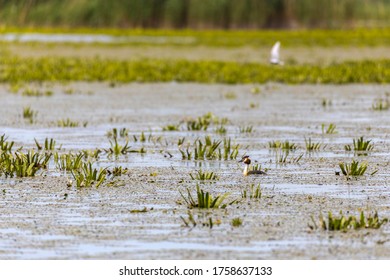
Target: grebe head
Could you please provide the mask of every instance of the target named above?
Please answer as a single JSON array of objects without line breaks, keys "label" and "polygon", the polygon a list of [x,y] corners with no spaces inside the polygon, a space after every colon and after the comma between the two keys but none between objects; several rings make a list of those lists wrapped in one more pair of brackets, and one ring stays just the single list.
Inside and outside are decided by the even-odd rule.
[{"label": "grebe head", "polygon": [[243,162],[244,164],[248,165],[252,162],[251,161],[248,155],[247,156],[243,156],[241,160],[238,162]]}]

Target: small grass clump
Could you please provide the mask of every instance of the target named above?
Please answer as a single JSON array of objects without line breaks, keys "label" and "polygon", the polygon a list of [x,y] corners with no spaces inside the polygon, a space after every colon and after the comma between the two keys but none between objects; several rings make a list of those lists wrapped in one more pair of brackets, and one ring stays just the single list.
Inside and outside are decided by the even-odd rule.
[{"label": "small grass clump", "polygon": [[9,142],[8,140],[7,142],[8,137],[4,136],[6,135],[4,133],[1,137],[0,135],[0,151],[8,153],[11,153],[14,145],[14,141]]},{"label": "small grass clump", "polygon": [[106,132],[106,134],[108,138],[127,138],[129,135],[129,130],[126,128],[116,129],[118,128],[114,128],[110,130]]},{"label": "small grass clump", "polygon": [[29,88],[25,88],[22,93],[23,96],[37,97],[46,96],[51,96],[53,95],[53,91],[49,90],[46,90],[42,91],[38,89]]},{"label": "small grass clump", "polygon": [[80,169],[82,165],[83,161],[82,161],[84,156],[83,153],[74,154],[70,153],[59,155],[58,152],[54,153],[54,162],[57,168],[58,169],[62,171],[72,171]]},{"label": "small grass clump", "polygon": [[193,197],[189,189],[187,187],[187,196],[183,195],[183,193],[179,191],[181,196],[184,200],[187,205],[188,208],[211,209],[212,208],[222,208],[222,209],[226,208],[227,204],[223,204],[223,202],[227,197],[230,193],[226,193],[222,195],[214,197],[208,192],[205,192],[197,185],[196,189],[197,195],[195,199]]},{"label": "small grass clump", "polygon": [[194,227],[198,224],[200,224],[204,227],[207,227],[211,229],[213,228],[214,224],[220,224],[220,221],[218,220],[214,222],[212,218],[212,217],[203,217],[203,219],[199,221],[196,221],[191,211],[190,210],[187,212],[188,218],[185,218],[181,216],[180,217],[183,222],[185,227]]},{"label": "small grass clump", "polygon": [[233,218],[231,222],[231,225],[234,227],[239,227],[241,226],[243,222],[241,218],[237,217],[238,218]]},{"label": "small grass clump", "polygon": [[196,119],[194,119],[187,121],[186,126],[187,130],[190,131],[202,131],[200,130],[206,131],[208,128],[211,122],[210,118],[204,117],[199,117]]},{"label": "small grass clump", "polygon": [[254,131],[254,130],[253,126],[249,125],[250,126],[240,126],[239,128],[239,132],[242,133],[253,133]]},{"label": "small grass clump", "polygon": [[129,141],[126,141],[125,145],[120,145],[118,142],[117,138],[114,138],[113,141],[109,141],[111,146],[110,148],[105,150],[109,155],[113,155],[117,157],[120,155],[124,155],[131,152],[131,149],[129,145]]},{"label": "small grass clump", "polygon": [[278,149],[291,150],[295,150],[297,149],[297,145],[293,143],[291,143],[287,140],[283,142],[276,140],[278,141],[272,141],[268,142],[268,145],[270,149]]},{"label": "small grass clump", "polygon": [[225,126],[221,125],[215,128],[215,133],[220,134],[226,134],[227,132],[227,130]]},{"label": "small grass clump", "polygon": [[97,189],[106,179],[106,175],[107,173],[106,168],[102,168],[98,169],[92,167],[92,162],[87,162],[89,163],[83,163],[81,167],[82,168],[80,168],[76,170],[72,170],[71,172],[76,183],[76,187],[78,188],[85,187],[89,187],[95,185]]},{"label": "small grass clump", "polygon": [[261,93],[261,89],[259,87],[255,86],[253,87],[252,87],[250,91],[251,91],[252,94],[256,95]]},{"label": "small grass clump", "polygon": [[[367,162],[358,163],[360,162],[358,161],[353,160],[350,164],[344,163],[339,163],[339,166],[343,175],[347,176],[348,178],[351,176],[355,177],[356,176],[363,176],[365,173],[368,167],[368,166]],[[370,175],[374,175],[378,170],[373,171]]]},{"label": "small grass clump", "polygon": [[241,192],[241,197],[244,199],[248,199],[246,198],[260,200],[262,196],[261,188],[259,182],[255,188],[255,184],[250,184],[248,189],[246,189]]},{"label": "small grass clump", "polygon": [[1,153],[0,158],[0,175],[4,174],[6,178],[7,177],[31,177],[35,176],[38,171],[42,169],[46,169],[49,161],[52,155],[51,153],[47,154],[40,154],[34,151],[29,151],[28,153],[16,152],[15,154],[5,153]]},{"label": "small grass clump", "polygon": [[310,152],[311,151],[316,151],[320,150],[322,144],[318,142],[312,142],[311,138],[308,139],[308,141],[305,137],[305,142],[306,150]]},{"label": "small grass clump", "polygon": [[220,178],[213,172],[211,172],[199,170],[194,174],[191,173],[189,174],[192,180],[217,180]]},{"label": "small grass clump", "polygon": [[339,231],[346,232],[351,229],[355,229],[356,230],[365,228],[366,229],[378,229],[384,224],[388,222],[388,218],[379,219],[378,213],[376,211],[372,216],[371,212],[367,217],[362,210],[360,213],[360,217],[352,216],[347,217],[342,214],[342,211],[340,211],[340,217],[333,217],[332,212],[328,212],[328,219],[325,219],[321,212],[319,219],[318,226],[313,217],[311,217],[312,223],[313,224],[309,224],[310,229],[314,230],[319,228],[324,230],[333,231]]},{"label": "small grass clump", "polygon": [[231,138],[224,138],[223,141],[223,148],[222,152],[220,148],[218,151],[218,159],[221,160],[234,160],[237,158],[239,150],[239,144],[232,145],[231,142]]},{"label": "small grass clump", "polygon": [[[360,154],[362,154],[358,152],[364,152],[372,151],[374,147],[371,143],[372,140],[364,140],[364,139],[363,135],[362,137],[355,139],[353,139],[353,148],[356,153],[357,151],[359,155]],[[351,151],[352,149],[351,145],[345,145],[345,150],[347,151]]]},{"label": "small grass clump", "polygon": [[39,111],[32,110],[30,106],[28,106],[23,108],[23,114],[22,114],[24,119],[28,120],[30,124],[34,123],[36,116],[37,118],[38,112]]},{"label": "small grass clump", "polygon": [[[146,142],[147,139],[144,132],[142,131],[139,137],[138,137],[135,135],[133,135],[134,142]],[[148,139],[150,140],[152,137],[152,135],[150,134]]]},{"label": "small grass clump", "polygon": [[209,112],[195,119],[191,119],[186,122],[186,127],[188,131],[206,131],[210,125],[218,125],[222,126],[225,125],[230,121],[226,118],[220,118]]},{"label": "small grass clump", "polygon": [[233,92],[226,92],[228,93],[224,94],[224,97],[229,100],[233,100],[237,98],[237,95]]},{"label": "small grass clump", "polygon": [[301,160],[304,154],[302,153],[299,155],[295,157],[290,155],[290,154],[289,150],[282,150],[281,152],[277,152],[275,156],[275,162],[278,164],[297,163]]},{"label": "small grass clump", "polygon": [[204,142],[200,139],[195,139],[193,146],[194,146],[192,151],[188,146],[184,151],[179,144],[179,150],[182,156],[182,160],[189,160],[193,157],[196,160],[206,160],[204,159],[211,160],[215,159],[222,160],[233,160],[237,158],[238,154],[239,144],[231,145],[231,138],[224,138],[223,141],[223,148],[220,147],[222,140],[217,140],[213,139],[209,136],[205,136]]},{"label": "small grass clump", "polygon": [[[80,123],[75,121],[73,121],[68,118],[66,119],[62,119],[57,121],[57,126],[60,127],[76,127],[80,126]],[[88,123],[89,122],[85,122],[82,124],[84,128],[85,127],[86,127]]]},{"label": "small grass clump", "polygon": [[376,111],[386,111],[390,109],[390,102],[386,99],[376,99],[372,105],[372,109]]},{"label": "small grass clump", "polygon": [[326,125],[324,123],[321,125],[322,129],[322,134],[335,134],[337,133],[336,129],[336,125],[332,123],[331,122],[327,128],[326,129]]},{"label": "small grass clump", "polygon": [[112,169],[113,170],[107,169],[107,174],[110,176],[114,177],[118,177],[124,175],[128,173],[128,168],[124,168],[121,166],[117,166]]},{"label": "small grass clump", "polygon": [[[39,142],[34,138],[35,143],[38,150],[41,150],[52,151],[56,149],[56,142],[53,138],[45,138],[44,144],[43,145],[39,144]],[[59,149],[60,150],[62,146],[60,145],[57,149]]]},{"label": "small grass clump", "polygon": [[167,125],[162,127],[162,130],[165,131],[179,131],[180,129],[180,125],[176,124],[169,124]]},{"label": "small grass clump", "polygon": [[331,99],[323,98],[321,102],[322,107],[324,107],[324,108],[332,106],[332,101]]}]

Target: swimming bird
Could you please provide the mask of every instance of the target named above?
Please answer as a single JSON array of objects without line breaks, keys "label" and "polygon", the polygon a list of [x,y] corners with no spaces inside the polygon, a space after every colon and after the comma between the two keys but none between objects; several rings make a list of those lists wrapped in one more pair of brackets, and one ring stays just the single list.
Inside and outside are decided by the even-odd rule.
[{"label": "swimming bird", "polygon": [[272,48],[271,51],[270,63],[273,64],[278,65],[282,65],[285,63],[282,61],[280,61],[280,43],[281,42],[277,41]]},{"label": "swimming bird", "polygon": [[243,173],[244,177],[245,176],[254,174],[265,175],[267,174],[263,171],[259,170],[249,170],[249,165],[251,164],[251,160],[250,160],[249,156],[243,156],[241,160],[238,162],[242,162],[246,165],[245,166]]}]

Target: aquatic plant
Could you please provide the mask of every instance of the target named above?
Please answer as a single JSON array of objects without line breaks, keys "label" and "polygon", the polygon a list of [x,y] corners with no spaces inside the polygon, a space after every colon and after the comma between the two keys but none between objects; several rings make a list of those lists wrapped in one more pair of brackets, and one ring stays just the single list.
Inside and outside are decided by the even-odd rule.
[{"label": "aquatic plant", "polygon": [[259,104],[258,103],[250,102],[249,107],[251,109],[258,108],[259,106]]},{"label": "aquatic plant", "polygon": [[120,137],[121,138],[125,138],[129,136],[129,130],[126,128],[116,129],[118,128],[114,128],[110,130],[109,129],[106,134],[108,138],[116,138]]},{"label": "aquatic plant", "polygon": [[194,143],[194,158],[195,160],[208,159],[213,159],[217,158],[217,150],[222,141],[220,140],[212,140],[210,136],[205,136],[204,140],[204,144],[201,139],[197,139]]},{"label": "aquatic plant", "polygon": [[87,159],[91,159],[98,160],[99,158],[99,156],[102,151],[101,149],[97,149],[97,148],[93,150],[85,149],[81,150],[80,153],[82,153],[84,157],[84,159],[89,160]]},{"label": "aquatic plant", "polygon": [[228,93],[224,94],[224,96],[226,99],[233,100],[237,98],[237,95],[233,92],[226,92]]},{"label": "aquatic plant", "polygon": [[105,149],[105,152],[109,154],[110,155],[115,155],[116,157],[122,154],[123,155],[132,152],[132,151],[129,145],[129,141],[127,140],[125,144],[126,145],[120,145],[118,142],[117,138],[114,138],[113,141],[109,140],[111,146],[109,149]]},{"label": "aquatic plant", "polygon": [[223,141],[223,148],[222,152],[221,149],[218,149],[218,159],[221,160],[234,160],[237,158],[239,151],[240,144],[231,145],[231,139],[230,137],[228,138],[224,138]]},{"label": "aquatic plant", "polygon": [[54,154],[54,162],[56,166],[57,169],[64,171],[71,171],[80,169],[83,161],[82,160],[84,156],[85,155],[81,152],[80,152],[76,154],[71,153],[63,154],[60,155],[57,151]]},{"label": "aquatic plant", "polygon": [[375,100],[373,104],[372,105],[372,109],[376,111],[385,111],[390,109],[390,104],[389,100],[380,98],[380,99]]},{"label": "aquatic plant", "polygon": [[194,227],[198,224],[202,225],[203,227],[207,227],[211,229],[213,228],[214,224],[220,224],[220,221],[218,221],[214,222],[212,218],[212,217],[203,216],[199,221],[196,221],[192,213],[193,212],[189,210],[187,213],[188,218],[183,218],[185,217],[181,216],[180,217],[183,222],[185,227]]},{"label": "aquatic plant", "polygon": [[318,142],[313,142],[312,143],[311,138],[307,139],[305,137],[305,142],[306,150],[309,151],[315,151],[320,149],[322,144]]},{"label": "aquatic plant", "polygon": [[352,83],[381,83],[390,82],[390,74],[386,72],[390,64],[390,60],[366,60],[353,62],[349,61],[324,66],[304,64],[291,65],[281,68],[276,68],[271,65],[254,63],[210,61],[174,60],[145,59],[124,61],[99,58],[71,58],[55,57],[27,58],[4,55],[2,59],[2,73],[1,82],[18,83],[22,82],[63,81],[100,81],[115,80],[119,82],[165,82],[174,80],[178,82],[223,83],[231,84],[238,83],[265,83],[271,81],[294,84],[309,83],[331,83],[335,84]]},{"label": "aquatic plant", "polygon": [[[348,177],[353,176],[363,176],[365,173],[368,167],[368,166],[367,162],[358,163],[360,162],[358,161],[352,160],[352,162],[348,164],[343,162],[339,163],[339,166],[341,170],[342,174]],[[377,170],[370,174],[373,175],[379,170]]]},{"label": "aquatic plant", "polygon": [[225,126],[221,125],[216,128],[215,129],[215,133],[220,134],[226,134],[227,132],[227,130]]},{"label": "aquatic plant", "polygon": [[[193,151],[190,146],[185,149],[187,150],[183,150],[183,146],[179,145],[179,150],[182,156],[182,160],[189,160],[193,157],[196,160],[206,160],[204,159],[210,160],[214,159],[225,160],[233,160],[237,158],[238,154],[239,144],[231,145],[231,138],[224,138],[222,142],[222,140],[217,140],[213,139],[209,136],[205,136],[203,141],[199,138],[194,141],[193,146]],[[219,147],[223,141],[223,147],[221,148]]]},{"label": "aquatic plant", "polygon": [[121,166],[117,166],[112,169],[113,170],[108,169],[106,170],[108,175],[113,177],[117,177],[127,174],[129,170],[127,169],[129,168],[124,168]]},{"label": "aquatic plant", "polygon": [[203,209],[218,208],[222,208],[222,209],[226,208],[227,204],[222,204],[229,194],[230,193],[226,193],[222,195],[214,197],[208,192],[205,192],[197,185],[196,189],[197,195],[195,199],[193,197],[189,189],[187,187],[187,196],[186,196],[181,192],[179,191],[181,196],[184,200],[187,205],[188,208],[199,208]]},{"label": "aquatic plant", "polygon": [[162,127],[162,130],[165,131],[179,131],[180,129],[180,125],[178,124],[169,124],[167,125]]},{"label": "aquatic plant", "polygon": [[[139,137],[138,137],[135,135],[133,135],[134,142],[146,142],[146,137],[144,132],[142,131]],[[149,141],[150,140],[152,136],[150,133],[149,137]]]},{"label": "aquatic plant", "polygon": [[297,145],[293,143],[291,143],[287,140],[283,142],[276,140],[278,141],[272,141],[268,142],[268,145],[270,149],[280,149],[289,150],[293,150],[297,149]]},{"label": "aquatic plant", "polygon": [[[372,145],[371,142],[373,140],[364,140],[364,139],[363,135],[362,137],[354,139],[353,140],[353,148],[355,152],[362,152],[372,151],[374,147],[373,143]],[[352,149],[350,145],[345,145],[345,150],[347,151],[351,151]]]},{"label": "aquatic plant", "polygon": [[186,148],[186,149],[184,152],[180,147],[179,150],[182,156],[182,160],[191,160],[193,155],[192,151],[189,150],[189,148]]},{"label": "aquatic plant", "polygon": [[332,212],[328,211],[328,219],[325,219],[321,212],[320,214],[318,226],[312,215],[311,219],[313,224],[309,224],[310,229],[314,230],[319,228],[324,230],[333,231],[341,231],[345,232],[351,229],[355,229],[356,230],[365,228],[368,229],[378,229],[384,224],[388,222],[387,218],[380,219],[376,210],[372,216],[371,212],[367,217],[362,210],[360,213],[360,217],[352,216],[347,217],[342,214],[342,210],[339,217],[333,217]]},{"label": "aquatic plant", "polygon": [[51,153],[41,154],[31,150],[26,153],[20,152],[15,152],[15,154],[5,153],[0,153],[0,174],[4,174],[6,178],[7,177],[32,177],[36,175],[37,171],[42,169],[46,169],[49,161],[52,155]]},{"label": "aquatic plant", "polygon": [[201,130],[206,131],[209,126],[211,123],[211,119],[207,117],[203,116],[201,117],[196,118],[198,119],[192,119],[187,121],[186,123],[186,127],[188,131],[199,131]]},{"label": "aquatic plant", "polygon": [[251,91],[251,93],[256,95],[261,93],[261,91],[259,87],[255,86],[253,87],[252,87],[250,91]]},{"label": "aquatic plant", "polygon": [[246,198],[253,199],[261,199],[262,195],[260,184],[260,183],[256,185],[256,187],[255,188],[255,184],[250,184],[249,187],[241,192],[241,197],[244,199],[248,199]]},{"label": "aquatic plant", "polygon": [[238,218],[233,218],[231,221],[231,225],[234,227],[238,227],[242,225],[243,222],[241,218],[237,217]]},{"label": "aquatic plant", "polygon": [[32,110],[30,106],[28,106],[23,108],[23,114],[22,114],[24,119],[27,119],[31,124],[35,121],[34,120],[38,114],[38,111]]},{"label": "aquatic plant", "polygon": [[239,128],[239,132],[242,133],[253,133],[254,131],[254,130],[253,126],[249,125],[250,126],[240,126]]},{"label": "aquatic plant", "polygon": [[188,217],[186,220],[184,217],[180,216],[181,219],[184,223],[186,227],[191,227],[189,226],[195,227],[197,224],[191,211],[189,210],[187,213]]},{"label": "aquatic plant", "polygon": [[192,180],[217,180],[220,178],[213,172],[211,172],[199,170],[194,174],[191,173],[189,174]]},{"label": "aquatic plant", "polygon": [[323,98],[321,102],[321,104],[324,108],[332,106],[332,101],[331,99]]},{"label": "aquatic plant", "polygon": [[277,152],[275,155],[275,162],[278,164],[294,163],[298,163],[302,158],[304,154],[302,153],[299,155],[295,157],[290,155],[290,154],[289,150],[282,150],[281,152]]},{"label": "aquatic plant", "polygon": [[[68,118],[66,119],[62,119],[57,121],[57,126],[60,127],[78,127],[80,125],[79,122],[73,121]],[[89,122],[85,122],[82,124],[84,128],[85,127],[86,127],[88,123]]]},{"label": "aquatic plant", "polygon": [[[56,149],[55,145],[56,145],[56,141],[52,138],[45,138],[45,140],[43,146],[40,144],[39,143],[35,137],[34,139],[35,143],[38,150],[43,150],[43,149],[47,151],[52,151]],[[60,145],[57,149],[59,149],[60,150],[62,146]]]},{"label": "aquatic plant", "polygon": [[178,139],[177,145],[179,146],[183,145],[185,141],[185,137],[182,137]]},{"label": "aquatic plant", "polygon": [[11,153],[12,149],[14,145],[14,141],[9,142],[7,141],[8,137],[4,136],[6,135],[4,134],[0,136],[0,151],[8,153]]},{"label": "aquatic plant", "polygon": [[326,128],[325,124],[323,124],[321,125],[322,129],[322,134],[335,134],[337,133],[336,129],[336,125],[332,123],[331,122],[327,128]]},{"label": "aquatic plant", "polygon": [[38,89],[27,88],[23,90],[22,95],[27,96],[32,96],[36,97],[45,96],[52,96],[53,94],[54,93],[50,90],[41,91]]},{"label": "aquatic plant", "polygon": [[76,188],[95,186],[96,188],[100,186],[106,179],[106,172],[107,174],[106,168],[102,168],[98,169],[92,167],[92,162],[82,163],[82,167],[76,170],[71,170],[71,173],[76,183]]}]

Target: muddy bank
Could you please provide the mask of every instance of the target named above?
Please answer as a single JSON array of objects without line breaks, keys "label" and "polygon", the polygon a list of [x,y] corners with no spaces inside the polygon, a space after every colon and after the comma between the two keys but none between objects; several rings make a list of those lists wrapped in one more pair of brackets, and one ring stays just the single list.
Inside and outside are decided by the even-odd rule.
[{"label": "muddy bank", "polygon": [[[260,93],[254,95],[252,85],[236,86],[185,84],[129,84],[112,87],[104,83],[76,83],[63,85],[42,85],[55,93],[51,96],[31,97],[10,93],[7,84],[0,87],[0,99],[4,105],[0,109],[0,134],[4,133],[17,145],[27,149],[35,147],[34,138],[41,142],[47,137],[54,138],[62,147],[60,153],[84,149],[109,148],[106,132],[113,128],[128,127],[130,136],[144,134],[161,137],[161,141],[136,142],[130,137],[130,145],[135,148],[145,147],[147,153],[122,156],[115,160],[102,154],[96,166],[128,166],[129,173],[119,178],[124,186],[79,189],[65,186],[71,175],[58,172],[53,164],[43,173],[33,178],[0,178],[1,239],[0,244],[0,259],[121,259],[195,259],[386,259],[390,257],[390,225],[386,224],[377,230],[352,230],[346,233],[309,230],[312,215],[316,221],[320,212],[325,214],[329,211],[357,215],[360,210],[379,212],[380,217],[390,217],[390,207],[388,177],[388,159],[390,124],[388,120],[389,111],[374,111],[371,106],[379,98],[387,98],[390,87],[375,85],[317,86],[288,86],[273,84],[258,86]],[[242,166],[235,161],[208,160],[204,161],[182,160],[177,145],[178,139],[184,137],[190,142],[210,134],[215,140],[231,136],[233,143],[240,143],[239,155],[248,154],[264,168],[268,169],[266,176],[242,176]],[[188,175],[200,169],[216,172],[220,178],[215,182],[200,183],[201,187],[215,195],[230,192],[226,202],[241,198],[241,192],[251,185],[260,183],[263,192],[260,200],[244,200],[220,210],[207,211],[191,210],[198,224],[194,227],[185,227],[181,217],[188,219],[188,210],[179,192],[190,188],[194,194],[197,182]],[[367,175],[358,179],[348,180],[335,174],[339,162],[350,162],[354,156],[353,152],[345,152],[344,146],[360,135],[372,140],[375,149],[366,156],[354,158],[369,163]],[[221,118],[228,118],[226,135],[217,134],[213,126],[206,131],[163,131],[161,127],[203,115],[210,112]],[[298,163],[276,164],[276,150],[269,149],[268,142],[276,140],[289,140],[299,146],[293,156],[304,155]],[[67,118],[80,122],[88,122],[87,127],[60,128],[56,121]],[[23,119],[22,112],[26,105],[39,112],[33,124]],[[306,153],[305,138],[322,143],[318,152]],[[336,125],[337,133],[328,135],[322,133],[321,123]],[[253,133],[239,133],[242,126],[253,126]],[[241,218],[243,224],[239,227],[232,227],[232,218]],[[214,223],[211,229],[206,225],[210,217]],[[323,100],[331,101],[331,105],[323,106]],[[368,174],[377,169],[377,173],[372,176]],[[146,208],[146,212],[133,213]],[[166,157],[168,151],[173,157]]]}]

